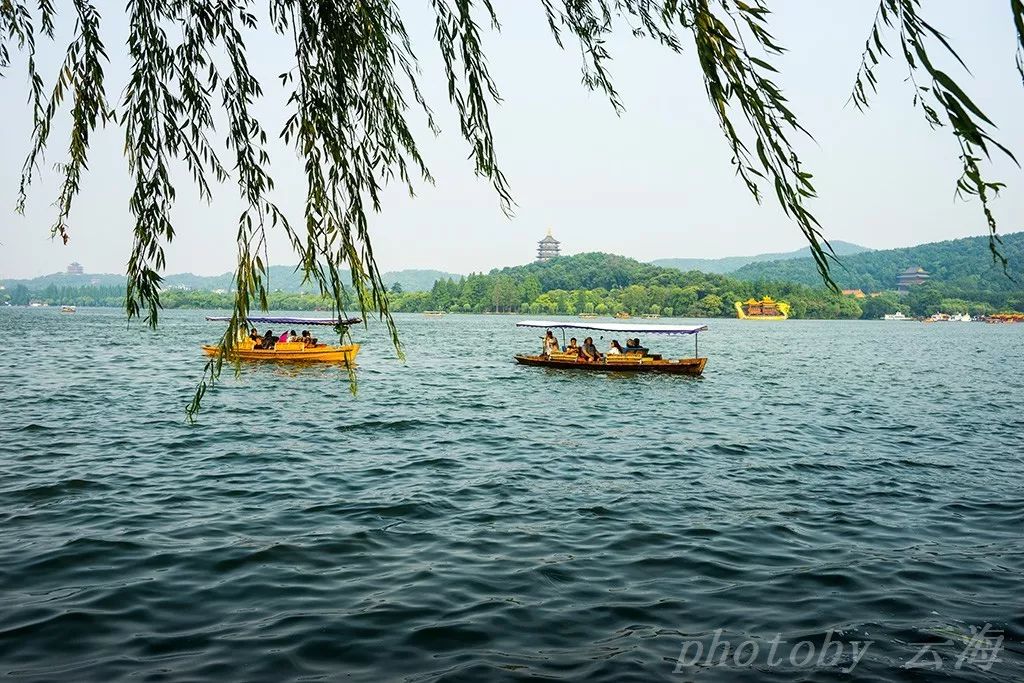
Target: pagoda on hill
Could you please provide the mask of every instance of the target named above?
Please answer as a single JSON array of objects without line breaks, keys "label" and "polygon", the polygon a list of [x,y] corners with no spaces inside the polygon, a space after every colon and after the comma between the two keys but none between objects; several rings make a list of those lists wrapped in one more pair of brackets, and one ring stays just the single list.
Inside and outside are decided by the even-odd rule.
[{"label": "pagoda on hill", "polygon": [[538,244],[537,257],[537,262],[546,262],[560,255],[560,242],[553,237],[549,227],[546,237],[541,240]]},{"label": "pagoda on hill", "polygon": [[84,267],[80,263],[76,262],[72,262],[67,266],[66,271],[67,274],[76,275],[80,275],[84,274]]},{"label": "pagoda on hill", "polygon": [[909,292],[910,287],[925,283],[929,277],[929,273],[924,269],[919,266],[911,266],[897,276],[897,292],[902,295]]}]

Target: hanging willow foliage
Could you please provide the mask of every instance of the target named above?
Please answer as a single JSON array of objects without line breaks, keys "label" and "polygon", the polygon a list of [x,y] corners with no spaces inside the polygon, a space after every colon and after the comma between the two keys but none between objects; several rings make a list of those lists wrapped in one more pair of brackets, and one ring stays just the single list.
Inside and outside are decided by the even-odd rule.
[{"label": "hanging willow foliage", "polygon": [[[362,314],[376,310],[389,327],[398,353],[402,353],[371,244],[367,215],[380,209],[380,191],[385,184],[433,180],[411,132],[408,116],[419,115],[437,133],[432,113],[418,86],[419,70],[397,0],[267,0],[262,20],[256,16],[256,0],[128,0],[130,79],[119,101],[111,103],[106,96],[103,66],[107,59],[96,1],[68,0],[59,11],[74,14],[75,33],[53,83],[48,90],[36,64],[39,35],[52,40],[57,11],[52,0],[0,0],[0,74],[7,73],[13,50],[25,52],[34,125],[20,185],[18,207],[21,211],[58,113],[70,110],[70,137],[52,234],[69,240],[69,219],[96,126],[112,122],[124,129],[126,162],[135,182],[129,206],[135,220],[133,249],[128,265],[127,313],[157,325],[165,245],[174,238],[172,164],[184,164],[203,198],[212,196],[211,182],[235,178],[245,207],[238,219],[235,306],[221,343],[222,355],[210,361],[188,414],[194,415],[207,387],[219,376],[223,361],[252,307],[267,308],[266,233],[273,228],[286,231],[306,277],[341,311],[348,296],[342,276],[344,266]],[[607,38],[622,28],[680,54],[691,48],[739,177],[759,202],[767,185],[807,239],[824,281],[834,288],[829,268],[835,256],[806,203],[815,196],[811,174],[802,168],[790,138],[806,134],[774,79],[772,59],[785,51],[770,34],[768,0],[539,0],[557,45],[579,44],[584,86],[603,93],[618,111],[623,106],[608,70]],[[888,52],[884,34],[895,31],[915,89],[915,100],[933,127],[949,125],[959,144],[963,170],[957,192],[978,197],[987,223],[993,257],[1004,262],[990,200],[1003,184],[983,179],[981,164],[993,149],[1014,157],[990,135],[994,124],[929,54],[936,46],[960,60],[947,38],[923,19],[920,0],[880,0],[851,98],[864,109],[877,83],[874,68]],[[499,19],[491,0],[430,0],[447,86],[477,173],[490,180],[506,212],[512,211],[512,191],[498,164],[488,110],[500,99],[485,58],[482,27],[500,31]],[[307,190],[303,222],[290,222],[273,201],[266,131],[250,110],[263,88],[250,72],[244,36],[270,30],[293,44],[295,60],[279,79],[288,92],[288,117],[281,135],[304,160]],[[1018,39],[1016,64],[1024,80],[1024,0],[1008,0]],[[227,120],[226,147],[212,144],[215,110]]]}]

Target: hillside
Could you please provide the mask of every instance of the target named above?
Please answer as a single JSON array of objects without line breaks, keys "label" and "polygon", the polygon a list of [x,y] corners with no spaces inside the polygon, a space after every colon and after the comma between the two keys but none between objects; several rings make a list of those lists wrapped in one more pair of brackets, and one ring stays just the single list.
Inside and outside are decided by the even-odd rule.
[{"label": "hillside", "polygon": [[852,298],[840,296],[823,288],[780,283],[764,286],[738,280],[726,275],[664,268],[622,256],[600,253],[586,253],[556,258],[551,261],[493,270],[487,274],[471,274],[460,281],[439,280],[429,292],[409,292],[392,298],[392,310],[401,311],[441,310],[455,312],[518,312],[533,314],[563,314],[592,313],[604,316],[626,311],[632,315],[656,314],[661,316],[700,317],[734,316],[733,301],[766,294],[789,301],[796,317],[858,318],[863,311]]},{"label": "hillside", "polygon": [[[31,291],[41,291],[51,286],[60,287],[125,287],[126,276],[113,274],[81,274],[55,273],[26,280],[5,280],[0,283],[10,289],[21,284]],[[232,290],[234,281],[232,273],[228,272],[214,276],[203,276],[186,273],[165,275],[163,287],[167,289],[185,289],[203,291]],[[430,289],[436,280],[446,278],[461,279],[461,275],[434,270],[403,270],[383,273],[382,278],[389,288],[399,282],[404,291],[425,291]],[[295,272],[291,266],[270,266],[269,273],[269,290],[289,293],[310,292],[314,289],[309,285],[302,285],[300,273]]]},{"label": "hillside", "polygon": [[[859,289],[869,292],[895,289],[896,275],[910,266],[921,266],[931,274],[931,281],[948,288],[958,289],[965,297],[977,292],[992,291],[1003,292],[1024,290],[1024,232],[1003,235],[1003,253],[1010,260],[1009,268],[1015,282],[1004,275],[1001,266],[993,264],[987,236],[972,237],[920,245],[906,248],[870,251],[841,258],[840,264],[832,268],[833,277],[842,288]],[[731,273],[735,278],[751,281],[765,280],[794,282],[814,286],[822,282],[810,257],[749,264]]]},{"label": "hillside", "polygon": [[[684,271],[699,270],[703,272],[725,274],[731,273],[751,263],[795,259],[810,257],[810,251],[809,246],[792,252],[768,253],[751,256],[736,256],[713,259],[693,258],[669,258],[653,260],[651,263],[658,266],[679,269]],[[836,254],[842,256],[872,251],[868,248],[855,244],[839,240],[832,240],[831,244]]]}]

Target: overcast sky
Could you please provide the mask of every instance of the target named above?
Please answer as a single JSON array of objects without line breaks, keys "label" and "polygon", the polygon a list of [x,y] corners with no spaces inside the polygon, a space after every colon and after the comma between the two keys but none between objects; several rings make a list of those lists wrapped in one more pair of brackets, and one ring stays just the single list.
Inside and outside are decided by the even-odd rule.
[{"label": "overcast sky", "polygon": [[[487,34],[485,46],[504,102],[492,112],[499,156],[518,203],[515,218],[506,219],[488,182],[475,177],[446,96],[428,2],[401,2],[423,68],[422,85],[444,131],[438,139],[422,133],[420,143],[437,185],[421,185],[412,199],[400,187],[387,191],[383,213],[372,219],[375,249],[381,269],[434,268],[463,274],[532,261],[537,242],[550,226],[566,253],[606,251],[646,260],[664,257],[716,257],[793,249],[804,245],[800,233],[771,200],[758,207],[731,169],[730,156],[705,96],[692,48],[678,56],[625,35],[613,43],[613,74],[628,111],[618,118],[607,102],[580,86],[578,51],[560,51],[549,35],[538,0],[498,1],[503,32]],[[814,173],[820,197],[812,206],[829,237],[883,249],[985,233],[978,206],[953,199],[959,151],[948,130],[931,131],[913,105],[904,65],[882,67],[881,92],[865,115],[846,103],[874,11],[874,2],[779,2],[772,24],[777,39],[791,51],[776,63],[782,72],[777,79],[814,139],[797,141],[805,166]],[[7,209],[0,223],[0,278],[28,277],[63,270],[69,261],[81,261],[88,273],[123,272],[131,247],[133,221],[127,206],[131,189],[122,154],[123,131],[110,127],[96,136],[90,156],[90,169],[72,216],[72,241],[66,246],[49,238],[56,187],[52,165],[64,159],[67,125],[56,126],[42,178],[33,188],[25,217],[13,213],[20,169],[27,148],[31,122],[24,71],[19,61],[0,83],[1,203]],[[963,77],[968,91],[1000,126],[999,139],[1024,156],[1024,89],[1014,66],[1014,36],[1007,2],[930,0],[923,5],[932,23],[948,34],[975,74]],[[220,186],[213,206],[200,201],[182,173],[174,217],[178,235],[168,249],[168,272],[220,273],[233,269],[235,225],[240,206],[233,181]],[[287,115],[276,75],[293,65],[284,40],[267,31],[249,38],[253,66],[268,92],[257,108],[268,131],[276,135]],[[278,202],[293,220],[300,220],[304,189],[302,168],[291,148],[277,142],[270,147]],[[127,78],[124,3],[102,1],[108,52],[108,96],[117,99]],[[1002,232],[1024,228],[1023,173],[1007,161],[995,159],[989,175],[1009,185],[995,205]],[[57,44],[42,43],[44,69],[52,75],[70,32],[67,25]],[[286,241],[281,235],[271,238],[270,263],[295,264]]]}]

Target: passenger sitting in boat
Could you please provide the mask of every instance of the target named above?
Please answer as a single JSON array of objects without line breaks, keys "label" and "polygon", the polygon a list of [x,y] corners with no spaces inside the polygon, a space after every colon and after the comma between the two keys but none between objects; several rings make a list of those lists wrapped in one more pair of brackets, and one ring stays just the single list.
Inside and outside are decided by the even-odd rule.
[{"label": "passenger sitting in boat", "polygon": [[581,357],[588,362],[598,362],[601,357],[593,341],[592,337],[587,337],[584,342],[581,352]]},{"label": "passenger sitting in boat", "polygon": [[287,342],[289,337],[289,336],[288,332],[283,332],[280,336],[277,340],[277,341],[282,342]]},{"label": "passenger sitting in boat", "polygon": [[260,345],[259,344],[259,348],[264,349],[272,349],[276,346],[277,339],[271,330],[268,330],[264,336]]},{"label": "passenger sitting in boat", "polygon": [[569,343],[566,347],[565,350],[566,353],[570,353],[578,355],[580,351],[576,338],[571,338]]},{"label": "passenger sitting in boat", "polygon": [[628,339],[626,345],[625,351],[628,353],[639,353],[646,356],[648,349],[642,346],[639,338],[632,339]]},{"label": "passenger sitting in boat", "polygon": [[262,339],[257,329],[258,328],[253,327],[250,332],[249,337],[250,339],[258,344]]},{"label": "passenger sitting in boat", "polygon": [[622,348],[617,340],[612,340],[610,346],[609,350],[607,351],[607,355],[615,355],[622,354],[623,352]]},{"label": "passenger sitting in boat", "polygon": [[301,341],[300,337],[297,334],[295,330],[291,330],[286,341],[291,342]]},{"label": "passenger sitting in boat", "polygon": [[551,353],[556,353],[560,351],[560,346],[557,341],[557,339],[553,334],[551,330],[547,330],[544,340],[544,347],[543,354],[549,357]]},{"label": "passenger sitting in boat", "polygon": [[304,342],[307,347],[315,347],[317,344],[317,338],[312,338],[308,330],[303,330],[300,340]]}]

